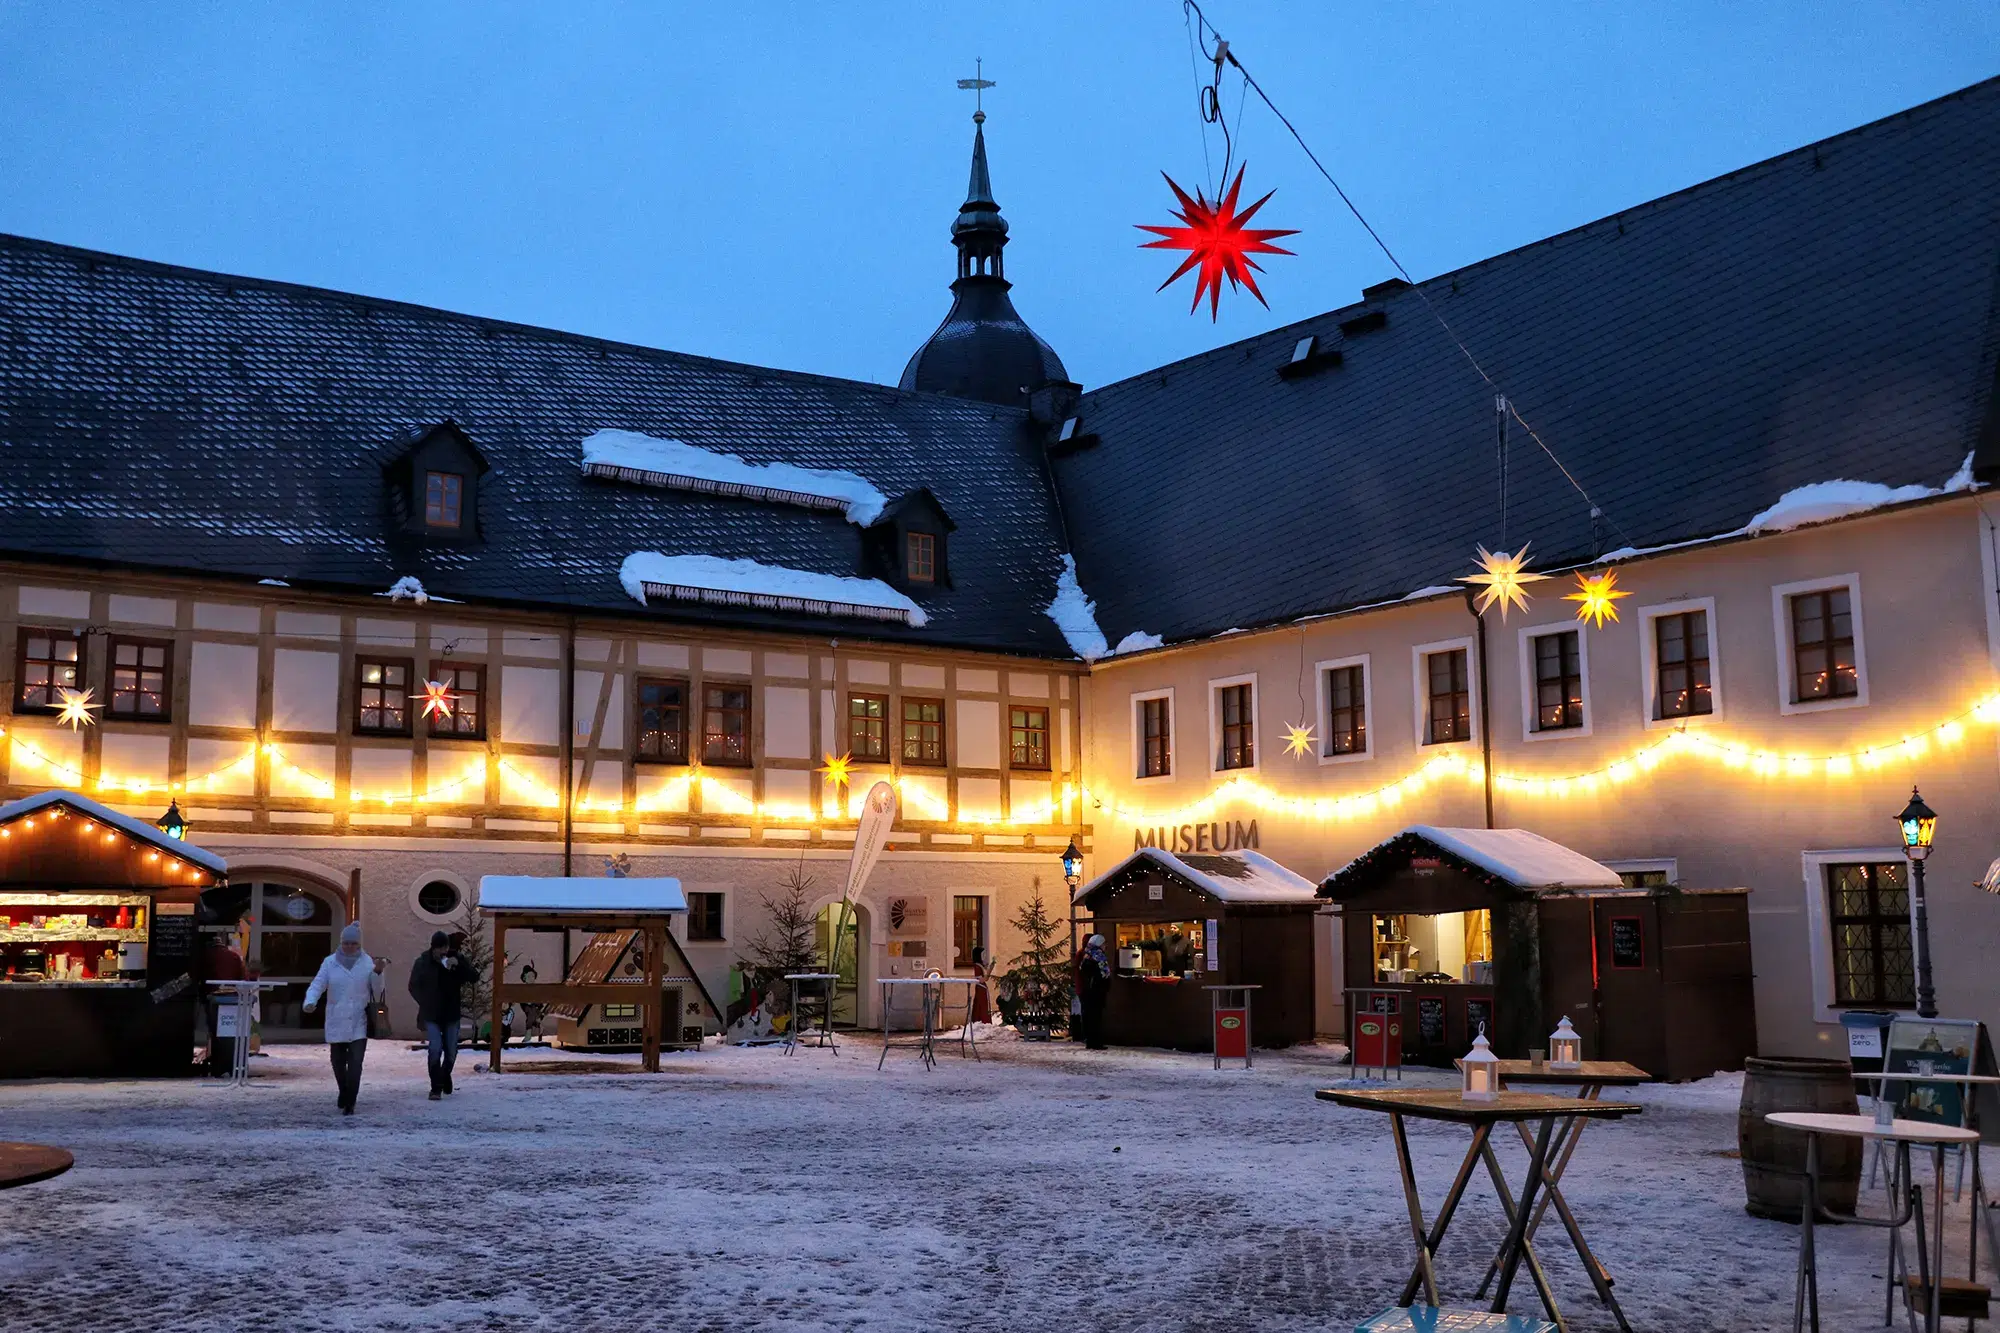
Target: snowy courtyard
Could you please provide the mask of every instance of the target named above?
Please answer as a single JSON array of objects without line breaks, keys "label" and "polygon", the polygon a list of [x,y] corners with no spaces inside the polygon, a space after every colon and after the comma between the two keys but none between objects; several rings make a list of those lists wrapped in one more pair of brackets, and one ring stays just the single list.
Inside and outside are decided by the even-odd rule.
[{"label": "snowy courtyard", "polygon": [[[422,1055],[390,1041],[372,1042],[357,1116],[339,1117],[322,1047],[278,1047],[254,1062],[255,1086],[240,1090],[188,1082],[47,1082],[0,1088],[0,1137],[69,1146],[77,1168],[53,1181],[0,1194],[0,1304],[9,1333],[71,1329],[1339,1330],[1392,1303],[1412,1257],[1386,1118],[1314,1100],[1346,1073],[1328,1049],[1260,1054],[1254,1071],[1214,1071],[1208,1057],[996,1042],[978,1064],[947,1054],[933,1073],[899,1049],[877,1073],[878,1046],[862,1038],[834,1052],[720,1048],[666,1057],[664,1072],[530,1072],[495,1076],[462,1063],[455,1097],[428,1103]],[[1796,1229],[1746,1216],[1734,1145],[1740,1076],[1636,1090],[1646,1114],[1589,1130],[1564,1184],[1637,1329],[1775,1330],[1789,1322]],[[1882,1232],[1821,1231],[1823,1311],[1829,1330],[1878,1327]],[[1439,1258],[1448,1298],[1465,1307],[1500,1233],[1499,1211],[1483,1180],[1475,1184]],[[1612,1328],[1552,1216],[1538,1247],[1576,1329]],[[1462,1129],[1411,1122],[1427,1209],[1439,1202],[1467,1142]],[[1526,1156],[1511,1138],[1501,1152],[1516,1182]],[[1512,1309],[1536,1305],[1524,1273]],[[511,1057],[547,1068],[547,1051]]]}]

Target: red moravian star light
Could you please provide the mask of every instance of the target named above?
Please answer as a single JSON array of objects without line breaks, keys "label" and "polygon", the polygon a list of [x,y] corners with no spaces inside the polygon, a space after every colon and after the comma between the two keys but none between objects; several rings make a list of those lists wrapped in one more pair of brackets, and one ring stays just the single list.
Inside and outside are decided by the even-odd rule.
[{"label": "red moravian star light", "polygon": [[1263,270],[1250,256],[1254,254],[1292,255],[1291,251],[1268,243],[1275,238],[1298,234],[1296,229],[1250,229],[1246,225],[1275,191],[1269,192],[1240,213],[1236,209],[1244,170],[1240,167],[1236,177],[1217,203],[1210,203],[1199,191],[1192,199],[1169,177],[1164,177],[1182,206],[1174,212],[1184,226],[1138,225],[1164,239],[1144,243],[1141,248],[1189,250],[1188,258],[1161,284],[1160,291],[1191,269],[1198,268],[1197,285],[1190,313],[1196,310],[1204,292],[1210,297],[1212,322],[1217,316],[1222,279],[1246,289],[1268,308],[1252,274]]}]

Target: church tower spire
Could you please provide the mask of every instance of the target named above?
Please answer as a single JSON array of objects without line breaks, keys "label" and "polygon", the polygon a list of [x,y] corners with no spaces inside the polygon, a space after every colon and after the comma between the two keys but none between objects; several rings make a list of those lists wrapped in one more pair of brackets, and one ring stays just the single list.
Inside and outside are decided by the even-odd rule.
[{"label": "church tower spire", "polygon": [[[951,240],[957,251],[957,275],[951,286],[955,301],[941,325],[910,359],[899,382],[901,388],[941,393],[1005,405],[1025,407],[1032,392],[1052,382],[1067,382],[1067,373],[1055,352],[1028,327],[1012,304],[1002,256],[1010,231],[994,196],[984,136],[985,113],[979,108],[974,115],[975,131],[966,197],[951,227]],[[994,85],[982,79],[960,80],[960,87],[983,89]]]}]

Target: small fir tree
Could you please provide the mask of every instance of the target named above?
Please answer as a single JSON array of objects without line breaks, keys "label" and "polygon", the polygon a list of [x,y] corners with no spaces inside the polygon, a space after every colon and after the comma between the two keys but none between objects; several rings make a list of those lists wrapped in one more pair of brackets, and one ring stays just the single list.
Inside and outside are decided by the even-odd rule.
[{"label": "small fir tree", "polygon": [[1027,945],[1010,963],[1009,970],[1002,975],[998,994],[1003,1018],[1022,1030],[1043,1030],[1053,1036],[1067,1030],[1070,1016],[1069,1003],[1073,991],[1069,942],[1062,937],[1062,924],[1053,918],[1036,877],[1032,896],[1010,920]]},{"label": "small fir tree", "polygon": [[767,928],[749,941],[742,962],[745,978],[756,991],[774,998],[783,992],[777,983],[787,974],[820,970],[816,915],[810,908],[810,892],[813,881],[800,864],[790,868],[779,883],[777,895],[761,895],[768,919]]}]

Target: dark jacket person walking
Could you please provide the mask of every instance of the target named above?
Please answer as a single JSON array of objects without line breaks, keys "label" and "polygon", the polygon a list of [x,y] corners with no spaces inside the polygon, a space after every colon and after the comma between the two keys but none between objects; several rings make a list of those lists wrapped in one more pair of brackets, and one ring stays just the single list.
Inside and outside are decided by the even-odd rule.
[{"label": "dark jacket person walking", "polygon": [[458,1049],[464,989],[478,980],[478,970],[460,953],[458,941],[437,930],[431,938],[431,947],[414,961],[407,988],[417,1004],[419,1019],[427,1040],[431,1101],[453,1091],[451,1077]]}]

